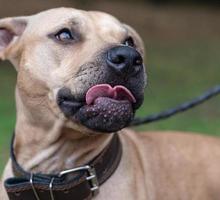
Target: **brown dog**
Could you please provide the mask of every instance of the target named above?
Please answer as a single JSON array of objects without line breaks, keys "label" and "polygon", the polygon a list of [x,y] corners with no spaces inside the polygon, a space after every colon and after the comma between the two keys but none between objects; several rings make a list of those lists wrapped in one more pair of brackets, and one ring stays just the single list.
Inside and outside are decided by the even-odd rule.
[{"label": "brown dog", "polygon": [[[143,96],[146,79],[143,63],[144,48],[141,39],[133,29],[107,14],[99,12],[89,12],[68,8],[60,8],[46,11],[33,16],[13,18],[0,19],[0,58],[10,60],[14,65],[18,73],[16,89],[17,117],[15,132],[14,151],[18,162],[27,172],[49,174],[84,165],[102,152],[110,142],[114,134],[105,134],[118,132],[122,144],[123,152],[119,165],[109,179],[100,186],[100,193],[93,199],[102,200],[175,200],[179,199],[188,200],[220,200],[220,140],[215,138],[197,135],[177,133],[135,133],[129,130],[120,130],[128,125],[132,119],[135,111],[143,103]],[[16,176],[12,169],[12,163],[10,159],[5,169],[2,182],[8,178]],[[8,197],[2,183],[0,194],[0,200],[6,200]]]}]

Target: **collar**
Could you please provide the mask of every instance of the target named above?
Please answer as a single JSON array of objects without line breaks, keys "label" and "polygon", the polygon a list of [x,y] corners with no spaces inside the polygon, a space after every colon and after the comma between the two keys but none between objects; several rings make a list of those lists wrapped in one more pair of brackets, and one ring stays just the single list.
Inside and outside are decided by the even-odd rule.
[{"label": "collar", "polygon": [[5,181],[4,185],[8,194],[10,200],[61,200],[72,200],[73,198],[79,200],[90,200],[94,196],[98,194],[100,185],[102,185],[114,172],[117,168],[120,162],[122,154],[122,146],[118,134],[115,133],[111,141],[101,153],[91,161],[85,165],[75,168],[63,171],[58,174],[52,174],[30,173],[24,170],[19,164],[16,159],[14,152],[13,146],[14,140],[14,135],[11,143],[11,154],[12,166],[15,177],[10,178]]}]

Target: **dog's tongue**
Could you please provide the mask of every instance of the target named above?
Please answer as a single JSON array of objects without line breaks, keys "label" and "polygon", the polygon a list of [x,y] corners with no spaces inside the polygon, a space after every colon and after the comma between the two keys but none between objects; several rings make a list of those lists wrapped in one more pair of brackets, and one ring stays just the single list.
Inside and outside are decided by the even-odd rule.
[{"label": "dog's tongue", "polygon": [[135,103],[136,101],[135,97],[133,95],[128,89],[121,85],[116,85],[113,89],[110,85],[106,84],[100,84],[92,87],[87,91],[86,96],[86,101],[87,105],[91,105],[97,98],[102,97],[108,97],[117,100],[127,100],[131,102],[131,103]]}]

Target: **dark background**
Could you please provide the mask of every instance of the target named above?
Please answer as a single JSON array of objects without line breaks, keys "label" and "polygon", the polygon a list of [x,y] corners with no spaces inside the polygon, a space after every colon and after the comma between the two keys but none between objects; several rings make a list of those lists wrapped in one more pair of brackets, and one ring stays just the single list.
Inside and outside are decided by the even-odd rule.
[{"label": "dark background", "polygon": [[[63,6],[72,7],[89,10],[101,10],[113,14],[122,21],[134,27],[140,34],[145,41],[146,51],[146,58],[145,62],[149,76],[149,84],[146,90],[145,101],[143,107],[139,110],[138,115],[143,116],[174,106],[199,94],[203,91],[215,85],[220,84],[220,12],[219,5],[220,1],[214,0],[205,1],[197,0],[184,0],[180,1],[168,0],[153,0],[149,1],[139,0],[118,0],[113,0],[109,1],[103,0],[85,0],[81,1],[67,0],[0,0],[0,18],[9,16],[30,15],[46,9]],[[205,104],[186,113],[177,116],[171,119],[157,123],[139,127],[139,130],[179,130],[204,133],[205,134],[220,135],[220,96]],[[9,142],[16,121],[14,98],[14,88],[16,80],[16,73],[12,66],[7,62],[0,62],[0,173],[8,156]]]}]

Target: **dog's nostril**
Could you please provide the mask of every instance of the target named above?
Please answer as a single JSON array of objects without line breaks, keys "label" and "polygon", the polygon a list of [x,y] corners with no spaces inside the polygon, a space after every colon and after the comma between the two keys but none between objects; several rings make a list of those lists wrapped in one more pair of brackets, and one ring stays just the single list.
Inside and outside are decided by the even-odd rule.
[{"label": "dog's nostril", "polygon": [[134,65],[142,65],[143,62],[141,57],[137,57],[134,62]]},{"label": "dog's nostril", "polygon": [[107,59],[109,59],[107,60],[114,64],[120,64],[124,63],[126,58],[122,55],[118,54],[110,54],[109,52],[108,57]]},{"label": "dog's nostril", "polygon": [[115,64],[120,64],[125,62],[125,57],[121,55],[117,55],[119,56],[116,56],[115,60],[113,60]]}]

